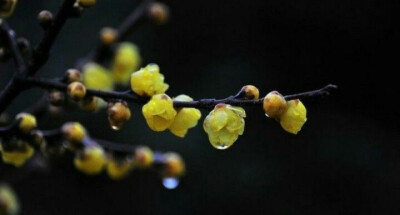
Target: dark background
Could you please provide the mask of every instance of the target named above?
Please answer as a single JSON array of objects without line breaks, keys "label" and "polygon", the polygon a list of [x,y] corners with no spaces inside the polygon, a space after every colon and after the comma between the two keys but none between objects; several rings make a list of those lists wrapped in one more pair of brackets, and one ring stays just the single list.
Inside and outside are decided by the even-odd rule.
[{"label": "dark background", "polygon": [[[398,214],[400,210],[400,157],[398,81],[393,75],[399,72],[399,1],[361,0],[262,0],[258,1],[232,0],[166,1],[171,10],[171,19],[168,25],[160,27],[149,24],[139,26],[130,39],[140,46],[145,63],[157,62],[170,85],[169,96],[184,93],[196,98],[215,97],[220,98],[233,94],[245,84],[257,85],[263,95],[272,90],[278,90],[285,95],[318,88],[332,82],[340,87],[331,97],[304,101],[308,111],[308,121],[297,137],[284,132],[277,123],[266,118],[259,107],[247,108],[246,130],[233,147],[225,151],[213,150],[200,124],[183,139],[176,138],[168,132],[152,133],[145,123],[138,105],[130,105],[134,116],[120,132],[114,132],[108,127],[105,113],[89,114],[78,111],[68,112],[58,118],[45,119],[38,124],[45,128],[59,126],[65,121],[79,120],[85,124],[92,136],[129,144],[144,144],[156,149],[180,152],[187,163],[187,173],[178,189],[171,191],[164,189],[155,174],[136,172],[130,177],[120,182],[113,182],[104,177],[86,177],[66,168],[53,169],[47,173],[33,173],[26,177],[24,171],[6,170],[14,172],[12,183],[21,200],[24,214],[197,214]],[[53,49],[51,59],[39,74],[48,77],[58,77],[79,58],[87,53],[97,44],[98,32],[102,26],[117,26],[139,1],[123,0],[101,0],[95,8],[87,10],[82,18],[69,21]],[[32,44],[36,44],[42,34],[35,18],[40,9],[56,10],[61,1],[20,1],[15,14],[9,21],[19,35],[31,39]],[[9,109],[10,115],[19,112],[26,103],[32,103],[40,97],[40,91],[22,95]],[[1,87],[11,73],[9,67],[1,66]],[[4,169],[2,175],[10,175]]]}]

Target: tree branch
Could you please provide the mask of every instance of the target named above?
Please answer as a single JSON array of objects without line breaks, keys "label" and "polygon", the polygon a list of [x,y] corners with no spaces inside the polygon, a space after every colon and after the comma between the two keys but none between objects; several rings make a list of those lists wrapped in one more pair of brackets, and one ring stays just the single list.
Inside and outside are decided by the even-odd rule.
[{"label": "tree branch", "polygon": [[15,33],[9,26],[7,22],[1,19],[0,20],[0,35],[6,38],[6,44],[8,45],[17,68],[17,73],[21,73],[26,69],[26,65],[23,57],[19,49],[16,41],[16,37]]}]

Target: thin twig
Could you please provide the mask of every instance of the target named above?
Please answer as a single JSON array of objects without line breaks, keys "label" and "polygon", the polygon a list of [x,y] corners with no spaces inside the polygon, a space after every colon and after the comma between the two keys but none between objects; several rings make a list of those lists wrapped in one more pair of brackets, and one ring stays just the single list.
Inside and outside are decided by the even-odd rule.
[{"label": "thin twig", "polygon": [[16,37],[15,33],[9,26],[7,22],[1,19],[0,20],[0,35],[4,36],[6,39],[8,45],[17,68],[17,73],[21,73],[26,69],[26,65],[23,57],[22,54],[19,49],[16,41]]}]

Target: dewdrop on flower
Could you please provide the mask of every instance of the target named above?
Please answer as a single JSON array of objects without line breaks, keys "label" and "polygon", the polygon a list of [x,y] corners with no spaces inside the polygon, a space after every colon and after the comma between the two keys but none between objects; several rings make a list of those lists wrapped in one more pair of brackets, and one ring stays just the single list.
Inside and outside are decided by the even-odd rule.
[{"label": "dewdrop on flower", "polygon": [[294,100],[291,100],[287,102],[287,108],[285,112],[281,115],[280,119],[280,123],[283,129],[290,133],[295,134],[297,134],[301,129],[307,120],[307,111],[305,107],[302,102],[298,99]]},{"label": "dewdrop on flower", "polygon": [[112,67],[112,76],[115,82],[123,85],[127,85],[129,83],[130,75],[139,68],[141,61],[141,57],[139,53],[139,50],[137,46],[133,44],[128,42],[120,43],[114,57]]},{"label": "dewdrop on flower", "polygon": [[109,71],[100,65],[92,62],[85,64],[85,65],[82,70],[82,75],[83,83],[89,88],[100,90],[112,90],[114,87],[114,83],[110,71]]},{"label": "dewdrop on flower", "polygon": [[82,151],[78,152],[75,156],[74,163],[75,167],[80,171],[88,175],[94,175],[99,173],[103,170],[104,166],[106,163],[106,158],[104,150],[99,146],[97,145],[93,145],[91,146],[87,146],[82,149]]},{"label": "dewdrop on flower", "polygon": [[163,131],[169,128],[173,122],[175,117],[177,113],[173,106],[173,101],[168,95],[164,94],[158,94],[153,96],[149,102],[143,106],[142,111],[148,125],[153,131]]},{"label": "dewdrop on flower", "polygon": [[[173,122],[169,128],[170,131],[175,135],[183,138],[186,134],[189,129],[194,127],[197,125],[198,121],[201,117],[201,113],[198,109],[194,108],[182,108],[178,110]],[[186,95],[179,95],[172,100],[175,101],[192,101],[194,100],[190,97]]]},{"label": "dewdrop on flower", "polygon": [[114,180],[119,180],[124,178],[129,172],[132,168],[131,161],[127,159],[123,160],[117,160],[110,158],[107,163],[106,169],[109,177]]},{"label": "dewdrop on flower", "polygon": [[26,113],[21,113],[16,116],[16,120],[19,120],[18,127],[20,131],[26,134],[28,133],[35,128],[36,128],[37,124],[36,118],[32,114]]},{"label": "dewdrop on flower", "polygon": [[208,135],[211,145],[217,149],[227,149],[237,140],[238,136],[243,134],[245,125],[244,119],[246,116],[245,110],[242,108],[224,104],[218,104],[209,114],[204,121],[203,126],[204,130]]},{"label": "dewdrop on flower", "polygon": [[168,84],[164,83],[164,76],[159,72],[160,70],[159,66],[156,64],[148,64],[146,67],[142,68],[138,71],[131,74],[131,78],[130,82],[132,91],[141,96],[153,96],[153,95],[165,93],[169,86]]},{"label": "dewdrop on flower", "polygon": [[0,144],[0,150],[2,157],[3,162],[6,163],[13,165],[16,167],[20,167],[24,165],[34,154],[34,148],[25,141],[21,140],[17,140],[15,143],[17,148],[13,149],[7,149],[2,145],[4,144]]}]

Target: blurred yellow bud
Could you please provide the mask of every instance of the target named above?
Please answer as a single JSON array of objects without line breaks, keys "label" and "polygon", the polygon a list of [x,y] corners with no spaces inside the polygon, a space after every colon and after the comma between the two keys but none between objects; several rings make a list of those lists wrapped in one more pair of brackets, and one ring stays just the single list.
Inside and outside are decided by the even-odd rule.
[{"label": "blurred yellow bud", "polygon": [[72,99],[76,101],[82,100],[85,97],[86,93],[86,88],[82,83],[78,82],[73,82],[69,84],[67,90],[68,96]]},{"label": "blurred yellow bud", "polygon": [[185,171],[185,164],[183,160],[179,154],[172,152],[168,152],[164,154],[164,162],[165,168],[163,172],[163,176],[166,177],[179,177],[183,175]]},{"label": "blurred yellow bud", "polygon": [[58,106],[62,104],[63,103],[65,98],[64,93],[63,93],[59,91],[51,91],[49,94],[49,100],[50,104],[55,105],[53,106]]},{"label": "blurred yellow bud", "polygon": [[144,146],[140,146],[135,149],[134,159],[133,162],[133,166],[137,168],[148,168],[153,164],[154,160],[154,156],[153,151],[148,147]]},{"label": "blurred yellow bud", "polygon": [[19,202],[14,192],[10,187],[6,185],[0,184],[0,215],[17,215],[19,212]]},{"label": "blurred yellow bud", "polygon": [[86,135],[87,135],[86,132],[85,128],[79,123],[77,122],[68,122],[63,125],[61,129],[65,139],[71,142],[81,142]]},{"label": "blurred yellow bud", "polygon": [[276,91],[272,91],[264,97],[263,104],[263,108],[266,115],[271,118],[278,119],[280,118],[282,114],[286,111],[287,107],[287,103],[285,99],[280,93]]},{"label": "blurred yellow bud", "polygon": [[68,82],[68,83],[75,82],[80,82],[81,80],[81,75],[79,70],[75,69],[69,69],[65,72],[65,76]]},{"label": "blurred yellow bud", "polygon": [[168,6],[162,3],[158,2],[155,2],[151,4],[148,11],[148,14],[150,18],[154,23],[159,24],[164,24],[168,21],[169,17],[169,10]]},{"label": "blurred yellow bud", "polygon": [[122,126],[124,122],[129,120],[131,117],[131,113],[129,108],[126,102],[118,102],[114,103],[110,103],[108,109],[108,117],[111,127],[115,130],[119,130]]},{"label": "blurred yellow bud", "polygon": [[2,157],[3,162],[6,163],[16,166],[16,167],[20,167],[26,163],[34,154],[34,148],[25,141],[19,140],[17,140],[16,145],[17,143],[17,147],[14,149],[8,149],[4,148],[3,144],[0,144],[0,150]]},{"label": "blurred yellow bud", "polygon": [[143,106],[142,111],[148,125],[153,131],[163,131],[170,127],[171,123],[172,124],[177,113],[173,106],[173,101],[168,95],[164,94],[158,94],[153,96],[149,102]]},{"label": "blurred yellow bud", "polygon": [[111,159],[109,159],[107,163],[107,167],[106,169],[108,174],[111,179],[115,180],[119,180],[125,177],[129,172],[132,168],[131,161],[126,159],[127,160],[120,160],[122,161]]},{"label": "blurred yellow bud", "polygon": [[131,78],[131,89],[137,94],[141,96],[152,96],[156,94],[160,94],[165,93],[165,91],[169,88],[168,84],[164,83],[164,76],[159,72],[160,70],[159,66],[156,64],[150,64],[136,72],[132,73]]},{"label": "blurred yellow bud", "polygon": [[87,97],[89,98],[84,98],[80,103],[80,108],[83,110],[87,111],[92,112],[96,111],[99,106],[98,104],[99,98],[97,97]]},{"label": "blurred yellow bud", "polygon": [[21,113],[16,116],[16,120],[19,120],[19,122],[18,126],[20,131],[26,134],[30,132],[32,130],[37,127],[37,122],[35,116],[31,115],[33,114],[25,113]]},{"label": "blurred yellow bud", "polygon": [[83,68],[82,73],[83,79],[83,83],[89,88],[100,90],[112,90],[114,87],[114,83],[111,74],[112,73],[100,65],[95,63],[87,63]]},{"label": "blurred yellow bud", "polygon": [[114,57],[112,67],[112,75],[114,79],[114,81],[118,83],[123,85],[127,85],[128,84],[130,79],[130,75],[139,68],[141,61],[141,57],[139,53],[139,50],[137,46],[133,44],[128,42],[124,42],[119,45]]},{"label": "blurred yellow bud", "polygon": [[[197,125],[198,121],[201,117],[201,113],[198,109],[194,108],[182,108],[178,110],[173,122],[169,128],[170,131],[175,135],[183,138],[186,134],[188,130],[189,129],[194,127]],[[172,100],[175,101],[192,101],[194,100],[190,97],[186,95],[179,95]]]},{"label": "blurred yellow bud", "polygon": [[242,108],[224,104],[218,104],[209,114],[204,121],[203,126],[204,130],[208,135],[211,145],[217,149],[227,149],[237,140],[238,136],[243,134],[245,125],[244,119],[246,116],[245,110]]},{"label": "blurred yellow bud", "polygon": [[104,166],[106,163],[106,158],[104,150],[99,146],[98,145],[94,145],[83,148],[83,150],[77,153],[74,160],[74,164],[77,169],[82,172],[89,175],[94,175],[99,173],[103,170]]},{"label": "blurred yellow bud", "polygon": [[5,18],[6,18],[12,15],[18,2],[17,0],[1,0],[0,3],[0,17]]},{"label": "blurred yellow bud", "polygon": [[301,101],[297,99],[295,100],[291,100],[287,102],[287,108],[285,112],[281,115],[280,119],[280,123],[283,129],[290,133],[295,134],[297,134],[301,129],[307,120],[307,111],[305,107]]},{"label": "blurred yellow bud", "polygon": [[108,45],[113,44],[115,41],[118,35],[117,31],[113,28],[108,27],[104,27],[100,32],[100,39],[103,44]]}]

